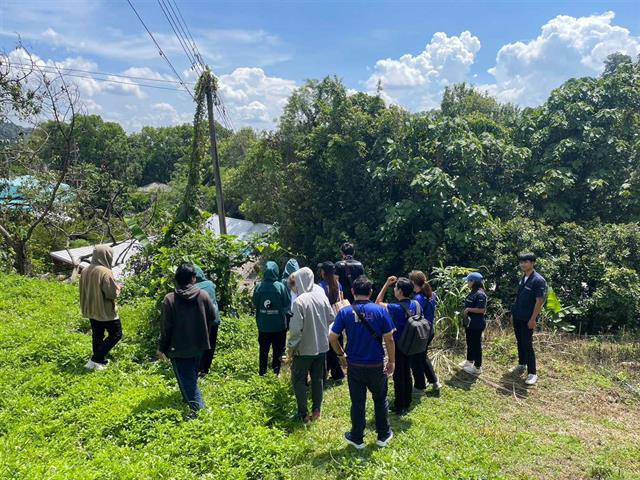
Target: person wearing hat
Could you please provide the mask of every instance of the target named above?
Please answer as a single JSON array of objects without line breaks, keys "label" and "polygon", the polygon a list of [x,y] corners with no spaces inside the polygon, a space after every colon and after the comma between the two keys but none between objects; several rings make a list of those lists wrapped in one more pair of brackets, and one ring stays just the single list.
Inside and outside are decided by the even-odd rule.
[{"label": "person wearing hat", "polygon": [[482,359],[482,333],[486,327],[485,317],[487,301],[487,296],[484,289],[483,280],[483,276],[478,272],[471,272],[463,280],[467,282],[470,292],[465,299],[465,307],[463,313],[463,323],[465,327],[467,351],[466,360],[459,364],[464,371],[472,375],[478,375],[481,373]]},{"label": "person wearing hat", "polygon": [[524,253],[519,256],[519,265],[523,275],[519,282],[515,302],[512,308],[512,314],[514,330],[518,350],[519,364],[510,370],[513,374],[522,374],[526,369],[528,374],[525,385],[533,385],[538,381],[535,353],[533,347],[533,333],[536,327],[536,321],[545,302],[547,290],[547,281],[535,270],[536,256],[532,253]]}]

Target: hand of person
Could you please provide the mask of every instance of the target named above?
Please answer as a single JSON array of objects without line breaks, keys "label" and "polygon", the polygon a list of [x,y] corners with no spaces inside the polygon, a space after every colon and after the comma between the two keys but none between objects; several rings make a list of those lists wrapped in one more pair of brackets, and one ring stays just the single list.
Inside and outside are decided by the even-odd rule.
[{"label": "hand of person", "polygon": [[346,355],[343,354],[342,356],[338,356],[338,359],[340,364],[343,369],[346,369],[347,367],[347,362]]},{"label": "hand of person", "polygon": [[530,319],[527,325],[529,329],[534,330],[536,327],[536,320],[534,319]]},{"label": "hand of person", "polygon": [[395,276],[389,276],[386,282],[388,284],[386,285],[390,285],[393,284],[397,282],[397,277]]},{"label": "hand of person", "polygon": [[394,372],[395,368],[395,363],[393,362],[388,362],[386,365],[386,366],[384,371],[387,376],[392,376]]},{"label": "hand of person", "polygon": [[463,315],[466,316],[468,316],[469,312],[469,308],[465,308],[463,311]]},{"label": "hand of person", "polygon": [[162,352],[158,350],[157,352],[157,356],[160,361],[164,361],[168,359],[167,358],[166,355]]}]

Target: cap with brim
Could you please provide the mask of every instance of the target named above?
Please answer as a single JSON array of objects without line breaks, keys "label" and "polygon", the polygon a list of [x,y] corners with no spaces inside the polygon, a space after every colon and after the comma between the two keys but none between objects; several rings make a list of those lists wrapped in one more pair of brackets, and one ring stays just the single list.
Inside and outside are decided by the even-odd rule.
[{"label": "cap with brim", "polygon": [[471,272],[462,280],[467,281],[482,281],[483,279],[483,275],[478,272]]}]

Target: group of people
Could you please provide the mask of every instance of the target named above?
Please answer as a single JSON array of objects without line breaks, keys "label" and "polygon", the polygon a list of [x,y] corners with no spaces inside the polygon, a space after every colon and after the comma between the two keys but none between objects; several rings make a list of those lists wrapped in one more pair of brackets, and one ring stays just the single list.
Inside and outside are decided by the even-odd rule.
[{"label": "group of people", "polygon": [[[337,384],[342,383],[346,375],[351,403],[351,430],[345,434],[346,442],[358,449],[364,448],[365,410],[368,389],[373,397],[378,447],[385,447],[393,436],[387,415],[390,410],[398,415],[406,415],[414,396],[424,394],[429,386],[437,394],[442,387],[427,352],[435,333],[438,298],[423,271],[413,270],[405,277],[390,276],[372,302],[373,284],[367,277],[361,262],[355,260],[353,244],[346,243],[341,246],[342,259],[335,263],[328,261],[319,265],[317,275],[308,267],[300,267],[295,259],[288,260],[281,277],[277,263],[266,262],[262,280],[256,286],[253,294],[258,332],[260,375],[266,375],[271,352],[271,370],[278,375],[284,362],[290,362],[291,380],[297,406],[296,418],[305,423],[320,419],[324,389],[329,377]],[[207,375],[214,355],[220,316],[216,302],[215,285],[206,279],[201,269],[190,264],[182,264],[175,272],[176,288],[163,299],[161,313],[161,331],[157,355],[162,359],[170,359],[182,396],[194,414],[205,406],[197,383],[198,377]],[[115,302],[120,290],[111,273],[112,252],[108,246],[97,246],[90,266],[83,271],[80,284],[82,314],[91,320],[93,336],[93,354],[85,367],[102,371],[107,366],[106,356],[123,334]],[[536,256],[530,252],[518,256],[522,274],[512,309],[513,325],[518,348],[519,364],[511,370],[515,374],[528,373],[525,383],[533,386],[537,381],[536,362],[532,338],[546,295],[546,280],[535,270]],[[466,334],[467,356],[460,366],[467,374],[480,375],[482,370],[482,333],[486,327],[487,296],[481,272],[471,272],[463,279],[468,283],[469,293],[466,297],[462,318]],[[387,378],[393,376],[394,404],[389,407]],[[414,336],[413,344],[420,348],[408,348],[406,338],[410,331]],[[385,297],[392,286],[394,301],[388,304]],[[311,414],[308,407],[309,385],[311,389]]]}]

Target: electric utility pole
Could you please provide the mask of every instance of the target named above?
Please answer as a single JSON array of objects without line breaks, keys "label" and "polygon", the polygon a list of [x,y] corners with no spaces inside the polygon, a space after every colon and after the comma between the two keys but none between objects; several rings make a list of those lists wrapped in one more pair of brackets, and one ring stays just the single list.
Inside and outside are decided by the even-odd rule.
[{"label": "electric utility pole", "polygon": [[213,110],[213,94],[212,89],[215,85],[215,78],[212,73],[209,73],[210,77],[206,84],[205,91],[207,104],[210,141],[210,149],[214,170],[214,176],[216,187],[216,195],[217,211],[219,219],[219,227],[221,235],[227,234],[226,221],[226,217],[220,172],[220,165],[218,155],[217,143]]}]

